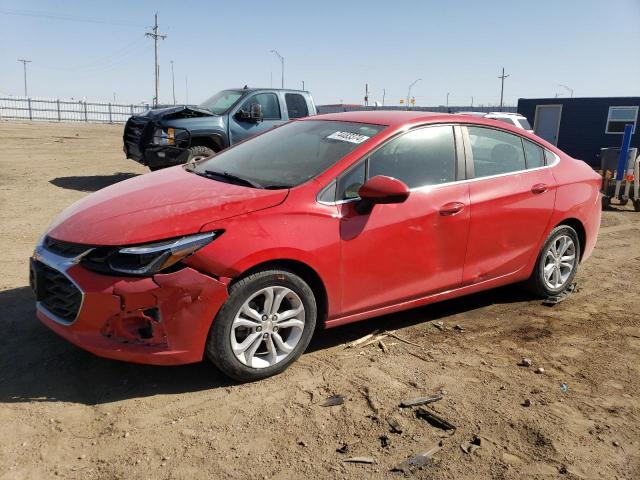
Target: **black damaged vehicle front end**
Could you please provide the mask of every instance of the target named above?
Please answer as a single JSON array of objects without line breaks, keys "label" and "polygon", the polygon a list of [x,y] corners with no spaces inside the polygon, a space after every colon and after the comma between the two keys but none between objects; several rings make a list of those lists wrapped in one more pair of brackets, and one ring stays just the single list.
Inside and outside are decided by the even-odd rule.
[{"label": "black damaged vehicle front end", "polygon": [[[126,157],[134,160],[146,166],[153,170],[186,163],[192,154],[190,150],[193,145],[193,130],[205,129],[212,143],[211,150],[217,151],[225,147],[226,134],[222,118],[206,110],[187,106],[178,106],[166,108],[150,110],[141,115],[132,116],[126,123],[123,136],[123,149]],[[216,145],[215,138],[219,139]]]}]

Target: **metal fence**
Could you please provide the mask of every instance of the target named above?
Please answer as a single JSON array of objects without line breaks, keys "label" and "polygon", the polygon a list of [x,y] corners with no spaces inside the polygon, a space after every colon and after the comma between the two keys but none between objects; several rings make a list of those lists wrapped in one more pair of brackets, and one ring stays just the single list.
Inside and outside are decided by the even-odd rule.
[{"label": "metal fence", "polygon": [[317,108],[319,114],[367,110],[401,110],[437,112],[449,113],[462,112],[484,112],[486,113],[500,111],[513,113],[517,112],[517,106],[504,106],[501,108],[498,106],[445,106],[441,105],[437,106],[413,107],[397,106],[372,106],[350,105],[319,105]]},{"label": "metal fence", "polygon": [[148,105],[121,104],[52,99],[45,99],[22,97],[0,97],[0,119],[37,120],[41,121],[74,122],[115,123],[124,123],[132,115],[143,112],[150,108]]}]

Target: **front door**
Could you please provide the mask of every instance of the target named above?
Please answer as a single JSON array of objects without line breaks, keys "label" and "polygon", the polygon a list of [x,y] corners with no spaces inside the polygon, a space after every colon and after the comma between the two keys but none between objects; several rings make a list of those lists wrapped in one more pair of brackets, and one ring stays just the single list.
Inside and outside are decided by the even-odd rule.
[{"label": "front door", "polygon": [[[453,126],[433,126],[413,130],[388,142],[338,179],[337,200],[346,202],[339,205],[342,265],[342,313],[347,314],[397,303],[441,291],[458,287],[461,283],[469,223],[469,205],[468,184],[458,181],[458,156],[456,152]],[[369,214],[358,214],[355,209],[357,189],[366,179],[378,175],[392,176],[405,182],[412,190],[405,203],[375,206]]]},{"label": "front door", "polygon": [[464,269],[464,284],[471,284],[493,279],[518,272],[526,265],[533,255],[537,255],[536,249],[546,229],[554,208],[556,187],[556,182],[549,168],[545,168],[544,152],[541,147],[518,136],[496,129],[469,126],[467,130],[471,151],[469,156],[474,168],[474,179],[469,182],[470,207],[471,215],[467,256]]},{"label": "front door", "polygon": [[552,144],[557,146],[562,108],[562,105],[537,105],[536,108],[534,123],[534,130],[535,134]]},{"label": "front door", "polygon": [[[281,124],[284,122],[280,102],[278,97],[275,93],[269,92],[250,94],[230,116],[229,121],[229,127],[230,143],[234,144]],[[247,112],[251,112],[251,105],[255,103],[260,104],[262,108],[263,120],[259,122],[246,119],[242,119],[236,114],[240,110]]]}]

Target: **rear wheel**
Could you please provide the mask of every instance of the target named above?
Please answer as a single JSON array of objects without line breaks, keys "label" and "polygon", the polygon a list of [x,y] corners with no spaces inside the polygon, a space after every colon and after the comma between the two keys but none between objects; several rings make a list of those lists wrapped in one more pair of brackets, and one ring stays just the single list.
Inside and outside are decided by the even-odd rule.
[{"label": "rear wheel", "polygon": [[531,276],[528,281],[528,287],[535,294],[541,297],[547,297],[559,295],[571,285],[577,273],[581,249],[578,236],[575,230],[567,225],[561,225],[552,230],[542,248]]},{"label": "rear wheel", "polygon": [[283,371],[301,355],[308,345],[315,328],[317,312],[316,301],[312,290],[298,275],[286,270],[264,270],[248,276],[232,285],[229,290],[229,298],[220,310],[213,323],[207,340],[206,353],[212,362],[224,373],[230,377],[240,381],[253,381],[274,375]]}]

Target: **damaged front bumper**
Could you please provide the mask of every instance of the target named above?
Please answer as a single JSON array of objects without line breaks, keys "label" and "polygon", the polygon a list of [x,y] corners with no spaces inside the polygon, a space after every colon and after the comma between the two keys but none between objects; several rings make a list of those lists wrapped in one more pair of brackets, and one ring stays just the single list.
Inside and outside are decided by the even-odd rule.
[{"label": "damaged front bumper", "polygon": [[31,283],[37,297],[37,316],[45,325],[70,342],[99,356],[136,363],[160,365],[174,365],[198,362],[203,358],[206,340],[213,319],[228,297],[227,286],[229,279],[217,279],[187,267],[172,273],[158,274],[148,278],[114,277],[93,272],[79,265],[76,260],[57,255],[39,246],[31,260]]}]

